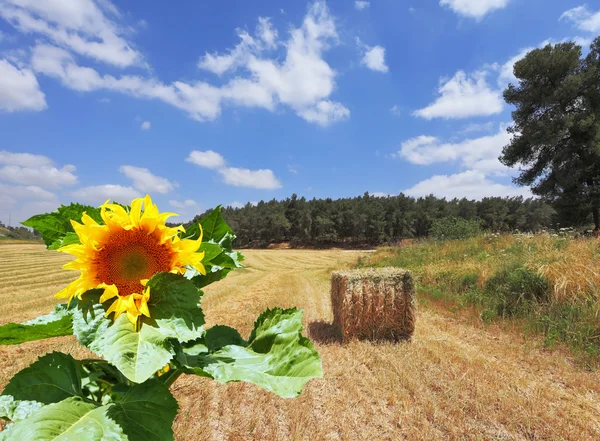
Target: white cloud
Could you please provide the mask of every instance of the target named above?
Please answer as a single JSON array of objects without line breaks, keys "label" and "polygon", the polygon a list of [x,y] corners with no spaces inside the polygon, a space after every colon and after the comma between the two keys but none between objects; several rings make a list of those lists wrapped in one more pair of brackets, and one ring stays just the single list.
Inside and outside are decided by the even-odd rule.
[{"label": "white cloud", "polygon": [[393,156],[401,157],[414,164],[425,165],[443,162],[459,161],[463,167],[485,173],[505,174],[510,170],[498,160],[504,146],[510,143],[512,135],[508,133],[505,126],[501,125],[498,133],[473,139],[467,139],[454,143],[442,143],[438,138],[430,136],[419,136],[408,140],[402,143],[400,151]]},{"label": "white cloud", "polygon": [[0,219],[5,225],[9,225],[9,220],[11,226],[19,226],[20,223],[34,215],[51,212],[56,210],[60,204],[57,200],[23,200],[19,201],[9,196],[4,196],[0,193]]},{"label": "white cloud", "polygon": [[168,85],[155,78],[146,78],[138,76],[122,76],[102,75],[93,69],[77,65],[69,53],[57,47],[40,44],[33,49],[32,64],[36,71],[60,80],[64,86],[80,91],[111,90],[140,98],[160,100],[186,112],[194,119],[201,121],[213,120],[219,116],[223,104],[263,108],[274,112],[278,105],[288,106],[299,116],[317,124],[326,125],[347,117],[351,112],[341,104],[335,103],[328,99],[335,89],[335,72],[323,58],[324,52],[338,42],[335,23],[324,2],[316,1],[309,9],[300,28],[291,28],[289,39],[280,44],[285,47],[285,58],[281,63],[278,58],[263,57],[263,50],[276,42],[276,32],[267,19],[260,18],[256,38],[239,31],[242,42],[232,50],[224,54],[207,55],[200,62],[200,66],[217,73],[231,72],[239,68],[244,68],[244,76],[237,76],[221,86],[215,86],[203,81],[190,82],[176,81]]},{"label": "white cloud", "polygon": [[480,200],[485,197],[531,196],[529,189],[515,187],[494,182],[487,178],[483,172],[473,170],[469,170],[461,173],[449,175],[436,175],[429,178],[418,183],[412,187],[403,191],[407,195],[415,197],[423,197],[432,194],[438,197],[443,197],[448,199],[459,198],[464,198]]},{"label": "white cloud", "polygon": [[370,6],[370,2],[368,1],[360,0],[356,0],[354,3],[356,9],[358,10],[362,10],[367,8]]},{"label": "white cloud", "polygon": [[44,93],[40,89],[39,84],[36,77],[32,71],[28,69],[19,69],[4,59],[0,59],[0,109],[6,111],[10,112],[30,110],[31,111],[39,111],[44,110],[47,106]]},{"label": "white cloud", "polygon": [[109,199],[120,203],[129,204],[133,199],[142,197],[142,194],[133,188],[119,185],[106,184],[106,185],[91,186],[78,189],[78,190],[71,193],[75,201],[89,203],[95,205],[100,205]]},{"label": "white cloud", "polygon": [[381,46],[377,45],[373,47],[366,47],[366,51],[360,63],[364,65],[369,69],[380,72],[388,72],[389,69],[385,62],[385,49]]},{"label": "white cloud", "polygon": [[206,151],[192,151],[186,161],[202,167],[217,170],[222,176],[227,184],[240,187],[246,187],[260,189],[276,189],[281,188],[281,184],[274,174],[272,170],[268,169],[251,170],[244,168],[227,167],[225,159],[219,154],[211,150]]},{"label": "white cloud", "polygon": [[567,10],[560,16],[560,20],[564,19],[573,22],[578,29],[589,32],[594,33],[600,32],[600,10],[594,12],[590,10],[586,3],[584,5]]},{"label": "white cloud", "polygon": [[278,32],[272,25],[270,18],[259,17],[258,20],[257,33],[262,41],[266,46],[268,48],[274,48],[277,46]]},{"label": "white cloud", "polygon": [[449,7],[451,9],[456,13],[460,15],[478,20],[482,18],[487,14],[492,11],[506,7],[510,0],[440,0],[440,5]]},{"label": "white cloud", "polygon": [[217,169],[221,168],[225,166],[225,161],[223,157],[219,154],[211,150],[203,151],[199,151],[193,150],[189,155],[186,161],[197,165],[201,167],[212,169]]},{"label": "white cloud", "polygon": [[120,172],[133,181],[133,187],[138,190],[149,193],[158,193],[165,194],[174,189],[177,185],[177,184],[166,179],[152,174],[148,169],[125,165],[120,167]]},{"label": "white cloud", "polygon": [[401,110],[398,105],[394,105],[390,108],[390,112],[395,115],[397,116],[400,115]]},{"label": "white cloud", "polygon": [[26,153],[14,153],[6,151],[0,151],[0,164],[13,165],[28,167],[32,167],[51,166],[54,162],[49,158],[45,156]]},{"label": "white cloud", "polygon": [[498,78],[498,83],[500,87],[506,87],[510,83],[515,83],[518,81],[514,75],[514,66],[516,63],[527,55],[527,53],[534,49],[533,47],[528,47],[523,49],[519,53],[512,57],[501,66],[500,71]]},{"label": "white cloud", "polygon": [[56,167],[51,159],[41,155],[34,155],[26,153],[13,153],[5,151],[0,151],[0,164],[4,164],[0,168],[0,181],[8,182],[30,186],[37,186],[47,188],[57,188],[63,186],[73,185],[77,183],[77,177],[74,173],[76,167],[72,165],[66,165],[59,169]]},{"label": "white cloud", "polygon": [[149,121],[143,121],[140,127],[142,131],[143,130],[149,130],[151,127],[151,122]]},{"label": "white cloud", "polygon": [[169,200],[169,204],[174,207],[179,209],[183,209],[184,210],[188,208],[193,208],[198,206],[198,205],[194,200],[188,199],[183,201],[173,200]]},{"label": "white cloud", "polygon": [[69,1],[57,0],[0,0],[0,17],[7,21],[22,33],[44,36],[55,44],[87,57],[120,67],[125,67],[142,63],[142,56],[121,36],[129,31],[126,26],[119,25],[116,21],[119,17],[118,11],[109,0],[103,0],[96,3],[92,0],[73,0]]},{"label": "white cloud", "polygon": [[477,116],[488,116],[502,112],[503,108],[503,102],[500,92],[489,87],[485,79],[486,73],[482,71],[476,72],[469,76],[463,71],[459,71],[450,79],[441,83],[439,90],[440,96],[435,102],[428,106],[414,112],[414,115],[428,119],[438,118],[455,119]]},{"label": "white cloud", "polygon": [[228,184],[239,187],[246,187],[260,189],[277,189],[283,187],[270,168],[268,169],[252,170],[243,168],[227,167],[219,170],[219,172],[223,177],[225,182]]},{"label": "white cloud", "polygon": [[338,102],[333,102],[328,100],[324,100],[317,103],[315,106],[307,108],[299,112],[299,115],[308,122],[315,123],[323,127],[331,125],[332,123],[341,121],[349,118],[350,114],[350,110]]},{"label": "white cloud", "polygon": [[494,123],[490,121],[491,122],[483,123],[470,123],[463,127],[463,129],[459,131],[462,134],[477,132],[488,132],[492,131],[494,127]]},{"label": "white cloud", "polygon": [[38,186],[21,186],[9,185],[0,183],[0,196],[4,196],[20,200],[24,199],[29,200],[56,200],[57,196],[54,194]]}]

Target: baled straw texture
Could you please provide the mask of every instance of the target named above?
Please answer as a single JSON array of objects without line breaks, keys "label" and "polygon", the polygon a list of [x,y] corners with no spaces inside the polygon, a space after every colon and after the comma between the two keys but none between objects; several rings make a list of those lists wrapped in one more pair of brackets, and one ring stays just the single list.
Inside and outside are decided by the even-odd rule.
[{"label": "baled straw texture", "polygon": [[338,327],[345,341],[353,339],[390,340],[410,339],[414,333],[416,314],[415,286],[410,272],[399,268],[379,268],[332,272],[331,300],[334,318],[334,325]]}]

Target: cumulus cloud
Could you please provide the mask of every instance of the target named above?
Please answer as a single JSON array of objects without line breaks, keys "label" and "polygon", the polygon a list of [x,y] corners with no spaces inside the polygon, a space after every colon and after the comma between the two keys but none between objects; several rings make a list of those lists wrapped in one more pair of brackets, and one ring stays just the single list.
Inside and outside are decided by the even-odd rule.
[{"label": "cumulus cloud", "polygon": [[151,127],[151,122],[149,121],[143,121],[141,125],[140,124],[140,129],[143,130],[149,130]]},{"label": "cumulus cloud", "polygon": [[360,0],[356,0],[354,3],[356,9],[358,10],[362,10],[367,8],[370,7],[370,2],[368,1]]},{"label": "cumulus cloud", "polygon": [[217,170],[227,184],[239,187],[246,187],[260,189],[277,189],[282,186],[271,169],[267,169],[252,170],[244,168],[228,167],[224,158],[219,154],[211,150],[206,151],[192,151],[186,161],[202,167]]},{"label": "cumulus cloud", "polygon": [[56,167],[54,163],[51,159],[41,155],[34,155],[26,153],[13,153],[5,151],[0,151],[0,181],[14,183],[29,186],[37,186],[47,188],[56,188],[73,185],[77,183],[77,177],[74,173],[76,167],[72,165],[66,165],[60,168]]},{"label": "cumulus cloud", "polygon": [[493,11],[506,7],[510,0],[440,0],[440,5],[443,6],[448,7],[456,13],[460,15],[478,20],[483,18],[487,14]]},{"label": "cumulus cloud", "polygon": [[401,149],[393,156],[403,158],[414,164],[423,165],[446,162],[459,161],[463,167],[487,174],[495,174],[499,175],[508,173],[509,169],[498,160],[504,146],[510,143],[512,135],[507,132],[505,125],[501,125],[499,130],[496,134],[470,139],[465,139],[459,142],[441,142],[438,138],[431,136],[420,136],[409,139],[401,144]]},{"label": "cumulus cloud", "polygon": [[39,111],[44,110],[47,106],[44,93],[40,89],[39,84],[36,77],[32,71],[26,68],[20,69],[4,59],[0,59],[0,109],[8,112],[25,111]]},{"label": "cumulus cloud", "polygon": [[[301,117],[321,125],[326,125],[348,117],[350,112],[346,107],[329,99],[335,88],[336,73],[324,59],[324,53],[332,46],[338,44],[335,22],[324,2],[318,1],[310,6],[301,27],[291,29],[288,40],[279,42],[277,32],[268,19],[260,17],[255,35],[251,35],[244,31],[238,31],[241,41],[235,48],[223,53],[206,54],[199,62],[199,67],[221,75],[239,70],[244,70],[219,87],[204,81],[175,81],[168,85],[158,79],[127,75],[118,77],[100,73],[94,69],[78,65],[70,53],[59,47],[40,43],[33,49],[32,64],[35,71],[60,80],[64,86],[79,91],[110,90],[145,99],[157,99],[184,111],[192,118],[201,121],[212,121],[220,115],[224,104],[247,107],[256,107],[275,111],[279,105],[288,107]],[[285,57],[269,56],[269,50],[280,44],[285,48]]]},{"label": "cumulus cloud", "polygon": [[71,193],[73,198],[78,201],[88,203],[92,205],[100,205],[109,199],[121,203],[128,204],[133,199],[142,197],[142,193],[129,186],[108,184],[104,185],[90,186],[81,188]]},{"label": "cumulus cloud", "polygon": [[430,105],[414,112],[415,115],[429,120],[434,118],[457,119],[478,116],[487,116],[503,112],[503,101],[500,91],[491,89],[486,82],[486,72],[480,71],[468,75],[463,71],[458,71],[451,79],[441,82],[439,89],[440,96]]},{"label": "cumulus cloud", "polygon": [[169,200],[169,204],[174,207],[180,209],[184,210],[190,208],[194,208],[198,206],[198,205],[195,200],[188,199],[183,201],[173,200]]},{"label": "cumulus cloud", "polygon": [[531,197],[530,189],[515,187],[491,181],[484,173],[474,170],[470,170],[459,173],[448,175],[435,175],[418,183],[412,187],[402,191],[407,195],[415,197],[423,197],[432,194],[438,197],[450,199],[457,198],[464,198],[480,200],[485,197],[497,197],[518,196]]},{"label": "cumulus cloud", "polygon": [[165,178],[154,175],[147,169],[128,165],[120,166],[120,172],[133,181],[133,187],[138,190],[148,193],[158,193],[165,194],[174,189],[178,185],[175,183],[170,181]]},{"label": "cumulus cloud", "polygon": [[380,72],[388,72],[389,69],[385,62],[385,48],[379,45],[373,46],[373,47],[363,44],[360,39],[357,38],[357,44],[359,48],[364,55],[361,60],[361,64],[372,70]]},{"label": "cumulus cloud", "polygon": [[342,121],[349,118],[351,112],[346,107],[339,103],[326,100],[322,100],[312,107],[309,107],[299,112],[299,115],[308,122],[315,123],[323,127],[326,127],[335,122]]},{"label": "cumulus cloud", "polygon": [[228,184],[239,187],[247,187],[259,189],[277,189],[283,187],[270,168],[268,169],[252,170],[243,168],[227,167],[219,170],[219,172],[223,177],[225,182]]},{"label": "cumulus cloud", "polygon": [[571,22],[580,30],[593,33],[597,33],[600,32],[600,10],[596,11],[591,11],[585,3],[584,5],[567,10],[560,16],[560,20],[566,20]]},{"label": "cumulus cloud", "polygon": [[108,0],[95,1],[91,0],[80,0],[64,1],[56,0],[46,1],[24,0],[0,0],[0,16],[22,33],[44,36],[55,44],[87,57],[119,67],[125,67],[142,63],[142,57],[123,36],[127,32],[127,27],[118,24],[120,15],[116,7]]},{"label": "cumulus cloud", "polygon": [[219,154],[211,150],[203,151],[199,151],[193,150],[189,155],[186,161],[197,165],[201,167],[212,169],[217,169],[221,168],[225,166],[225,159]]}]

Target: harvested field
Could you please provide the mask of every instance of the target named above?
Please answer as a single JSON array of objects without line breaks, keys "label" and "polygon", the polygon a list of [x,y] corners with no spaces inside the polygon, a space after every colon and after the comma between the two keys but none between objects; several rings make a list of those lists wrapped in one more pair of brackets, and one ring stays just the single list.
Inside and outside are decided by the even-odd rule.
[{"label": "harvested field", "polygon": [[[325,378],[311,381],[300,398],[293,400],[282,399],[255,386],[242,383],[223,385],[198,377],[182,377],[173,387],[181,409],[174,426],[176,440],[556,440],[591,441],[600,439],[600,373],[585,371],[575,365],[564,352],[545,350],[538,339],[467,322],[434,309],[420,309],[412,343],[380,343],[358,342],[342,345],[336,339],[331,325],[330,274],[332,270],[352,266],[361,254],[333,251],[264,250],[245,252],[248,268],[232,274],[226,280],[208,288],[203,304],[209,324],[226,324],[236,327],[247,336],[257,315],[267,306],[298,306],[305,309],[305,323],[323,359]],[[54,301],[51,295],[73,278],[73,273],[59,270],[67,256],[47,251],[40,245],[0,245],[0,323],[27,320],[50,310]],[[80,357],[86,354],[71,336],[0,348],[0,388],[17,371],[33,361],[41,353],[59,349]]]}]

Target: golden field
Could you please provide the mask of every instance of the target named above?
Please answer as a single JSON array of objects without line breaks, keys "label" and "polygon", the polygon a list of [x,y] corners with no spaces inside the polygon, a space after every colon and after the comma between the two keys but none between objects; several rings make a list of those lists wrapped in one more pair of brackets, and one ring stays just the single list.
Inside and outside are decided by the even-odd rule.
[{"label": "golden field", "polygon": [[[583,370],[564,350],[545,350],[540,337],[526,336],[494,325],[488,326],[457,314],[452,314],[431,303],[419,311],[413,342],[399,344],[358,342],[342,345],[332,337],[329,280],[331,271],[354,266],[361,253],[342,251],[266,250],[245,252],[247,268],[233,273],[226,279],[209,287],[202,302],[209,325],[224,324],[236,327],[247,337],[258,314],[268,306],[303,307],[306,331],[315,342],[323,360],[325,378],[311,381],[299,399],[282,399],[253,385],[240,383],[222,385],[204,378],[183,376],[174,384],[173,391],[180,403],[180,412],[174,425],[177,441],[220,440],[554,440],[592,441],[600,439],[600,372]],[[60,268],[69,258],[36,245],[0,244],[0,323],[24,321],[51,310],[55,302],[52,295],[74,278],[74,274]],[[77,357],[88,355],[71,336],[0,348],[0,388],[4,386],[11,376],[44,353],[55,350],[68,352]]]}]

